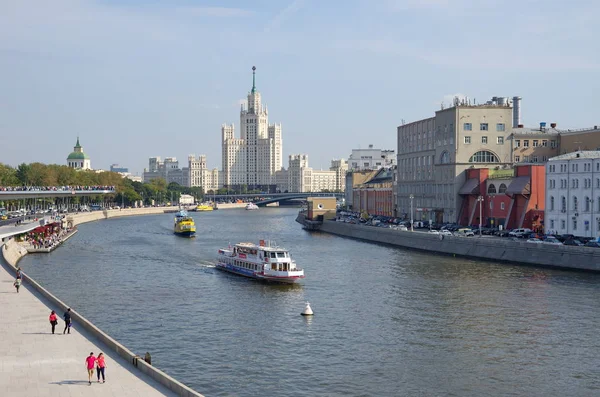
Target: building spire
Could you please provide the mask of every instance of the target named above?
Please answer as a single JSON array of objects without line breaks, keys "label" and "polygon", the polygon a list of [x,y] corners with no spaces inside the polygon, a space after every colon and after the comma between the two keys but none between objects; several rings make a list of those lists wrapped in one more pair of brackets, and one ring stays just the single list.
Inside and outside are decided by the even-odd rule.
[{"label": "building spire", "polygon": [[74,147],[81,147],[80,143],[79,142],[79,135],[77,138],[76,146]]},{"label": "building spire", "polygon": [[254,93],[256,92],[255,81],[255,73],[256,67],[254,66],[252,67],[253,75],[253,83],[251,92]]}]

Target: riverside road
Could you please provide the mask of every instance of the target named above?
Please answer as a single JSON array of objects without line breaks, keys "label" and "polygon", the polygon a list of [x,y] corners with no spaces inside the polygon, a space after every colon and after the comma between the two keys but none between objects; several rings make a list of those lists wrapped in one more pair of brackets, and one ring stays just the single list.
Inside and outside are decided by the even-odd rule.
[{"label": "riverside road", "polygon": [[[178,238],[172,234],[173,215],[166,214],[106,220],[80,225],[78,234],[50,254],[27,255],[20,263],[25,272],[134,352],[152,352],[153,364],[206,396],[318,396],[516,395],[539,396],[553,395],[596,396],[600,391],[597,327],[600,275],[595,274],[533,268],[432,255],[303,230],[295,221],[297,209],[267,208],[256,211],[233,210],[193,213],[199,235],[194,239]],[[307,276],[299,286],[270,285],[224,273],[213,268],[217,249],[242,241],[257,241],[264,238],[274,240],[288,249]],[[308,300],[316,315],[308,319],[299,315]]]}]

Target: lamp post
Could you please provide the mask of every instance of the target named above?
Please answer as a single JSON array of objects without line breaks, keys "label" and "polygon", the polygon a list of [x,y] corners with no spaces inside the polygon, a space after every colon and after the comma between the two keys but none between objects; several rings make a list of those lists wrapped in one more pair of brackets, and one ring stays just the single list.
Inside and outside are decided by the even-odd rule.
[{"label": "lamp post", "polygon": [[480,195],[481,196],[478,196],[477,200],[479,203],[479,235],[481,238],[482,234],[482,206],[484,201],[484,197]]},{"label": "lamp post", "polygon": [[414,224],[413,207],[413,203],[414,195],[412,194],[410,194],[409,199],[410,199],[410,203],[411,219],[411,231],[414,231],[413,222]]}]

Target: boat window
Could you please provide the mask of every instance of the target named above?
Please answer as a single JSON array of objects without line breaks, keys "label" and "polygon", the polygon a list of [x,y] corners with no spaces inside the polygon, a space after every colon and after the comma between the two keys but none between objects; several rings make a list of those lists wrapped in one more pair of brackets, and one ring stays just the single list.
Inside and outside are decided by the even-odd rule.
[{"label": "boat window", "polygon": [[275,252],[271,252],[271,258],[276,258],[276,253]]},{"label": "boat window", "polygon": [[277,252],[277,257],[280,258],[285,258],[285,253],[281,252]]},{"label": "boat window", "polygon": [[277,265],[278,264],[274,263],[272,265],[272,270],[277,270]]}]

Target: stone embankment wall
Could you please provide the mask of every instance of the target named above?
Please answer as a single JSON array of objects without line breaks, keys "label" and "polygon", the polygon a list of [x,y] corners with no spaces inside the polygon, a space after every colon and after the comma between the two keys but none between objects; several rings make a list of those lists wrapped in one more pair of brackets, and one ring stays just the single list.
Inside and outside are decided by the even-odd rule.
[{"label": "stone embankment wall", "polygon": [[600,249],[596,248],[541,244],[514,241],[500,238],[443,236],[443,240],[439,235],[420,232],[400,231],[389,229],[331,221],[324,221],[320,229],[323,232],[373,242],[382,243],[434,253],[454,255],[496,261],[510,262],[520,264],[594,271],[600,271]]}]

